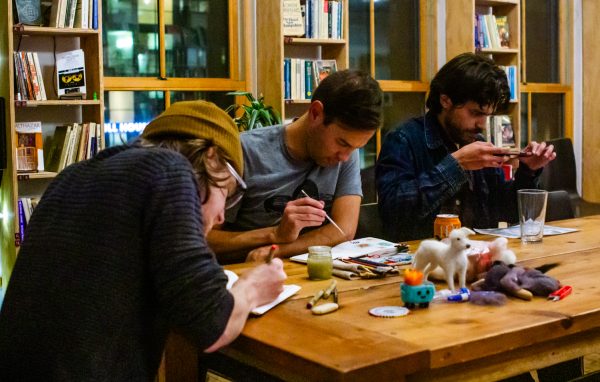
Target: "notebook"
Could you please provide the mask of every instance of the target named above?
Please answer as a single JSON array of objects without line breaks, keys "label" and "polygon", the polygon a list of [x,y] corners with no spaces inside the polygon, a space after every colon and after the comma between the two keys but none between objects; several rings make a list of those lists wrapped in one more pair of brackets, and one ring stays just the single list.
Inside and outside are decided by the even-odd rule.
[{"label": "notebook", "polygon": [[[344,242],[332,247],[332,259],[343,258],[353,258],[368,255],[381,255],[392,255],[398,253],[398,248],[396,243],[390,242],[385,240],[372,237],[367,237]],[[302,263],[307,263],[308,253],[290,257],[290,260]]]},{"label": "notebook", "polygon": [[[289,285],[284,285],[284,289],[279,295],[276,299],[269,303],[258,307],[252,310],[251,313],[254,315],[261,315],[280,303],[298,292],[301,288],[299,285],[291,284]],[[227,289],[230,289],[233,285],[239,278],[233,271],[228,270],[224,270],[224,271],[228,278]]]}]

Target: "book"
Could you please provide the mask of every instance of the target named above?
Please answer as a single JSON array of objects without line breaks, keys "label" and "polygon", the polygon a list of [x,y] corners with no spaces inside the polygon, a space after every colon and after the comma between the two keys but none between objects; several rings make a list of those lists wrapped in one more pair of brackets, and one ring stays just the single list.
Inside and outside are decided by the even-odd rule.
[{"label": "book", "polygon": [[337,65],[336,60],[330,59],[325,60],[313,60],[313,71],[312,75],[314,76],[315,82],[315,87],[325,78],[330,74],[337,71]]},{"label": "book", "polygon": [[24,238],[25,230],[26,226],[26,222],[24,208],[21,198],[19,198],[17,202],[18,213],[19,227],[19,237],[20,241],[19,245],[23,242]]},{"label": "book", "polygon": [[500,127],[502,132],[502,142],[503,146],[515,147],[515,142],[514,131],[512,127],[512,123],[511,119],[509,115],[498,115],[494,117],[499,120]]},{"label": "book", "polygon": [[84,53],[82,49],[69,51],[56,54],[57,90],[59,99],[62,98],[72,98],[85,99],[86,92],[85,73],[85,68]]},{"label": "book", "polygon": [[305,34],[304,23],[301,6],[299,0],[283,0],[282,6],[283,14],[282,18],[283,22],[283,36],[302,36]]},{"label": "book", "polygon": [[508,17],[506,16],[496,16],[496,21],[498,34],[501,48],[504,47],[508,48],[510,44],[509,28]]},{"label": "book", "polygon": [[18,18],[18,22],[22,24],[29,25],[36,25],[41,26],[43,23],[43,16],[41,11],[41,7],[40,0],[15,0],[15,4],[17,12]]},{"label": "book", "polygon": [[60,126],[56,126],[54,134],[51,138],[46,140],[45,148],[47,168],[48,171],[59,172],[61,169],[61,158],[63,154],[63,149],[65,146],[65,139],[67,139],[67,133],[69,126],[65,125]]},{"label": "book", "polygon": [[[333,247],[331,251],[333,259],[344,258],[358,258],[362,256],[368,260],[368,255],[373,258],[395,255],[399,253],[398,244],[381,239],[372,237],[366,237],[341,243]],[[306,263],[308,258],[308,253],[303,254],[290,257],[290,260],[301,263]]]},{"label": "book", "polygon": [[[250,312],[254,315],[261,315],[280,303],[298,292],[301,288],[299,285],[291,284],[289,285],[285,285],[283,290],[276,299],[269,303],[255,308]],[[233,285],[239,278],[235,272],[228,270],[224,270],[224,271],[228,278],[227,289],[230,289]]]},{"label": "book", "polygon": [[27,172],[44,171],[43,160],[39,160],[43,157],[42,126],[41,121],[35,122],[17,122],[15,125],[17,148],[17,172]]},{"label": "book", "polygon": [[98,30],[98,0],[92,0],[91,3],[92,4],[91,9],[92,18],[91,21],[92,29],[97,30]]},{"label": "book", "polygon": [[32,52],[33,57],[39,84],[40,92],[41,96],[41,100],[47,100],[47,96],[46,94],[45,87],[43,79],[41,66],[39,62],[38,53],[36,52]]}]

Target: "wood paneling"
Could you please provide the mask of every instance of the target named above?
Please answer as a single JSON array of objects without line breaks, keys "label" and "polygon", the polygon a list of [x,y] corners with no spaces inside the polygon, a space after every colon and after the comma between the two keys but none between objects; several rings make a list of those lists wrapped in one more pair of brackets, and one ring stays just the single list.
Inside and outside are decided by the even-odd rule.
[{"label": "wood paneling", "polygon": [[600,109],[597,104],[600,97],[600,53],[598,48],[598,36],[600,32],[600,2],[593,0],[582,0],[583,48],[583,135],[582,146],[583,144],[582,176],[583,180],[582,195],[585,200],[600,203],[600,158],[598,154],[600,147]]}]

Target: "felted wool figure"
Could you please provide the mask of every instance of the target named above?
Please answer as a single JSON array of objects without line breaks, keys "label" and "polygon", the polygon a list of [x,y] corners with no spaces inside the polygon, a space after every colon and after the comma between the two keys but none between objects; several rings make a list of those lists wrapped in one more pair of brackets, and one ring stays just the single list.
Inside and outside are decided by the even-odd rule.
[{"label": "felted wool figure", "polygon": [[490,259],[492,263],[495,261],[501,261],[508,265],[516,263],[516,257],[515,253],[511,250],[507,248],[508,242],[507,238],[500,237],[487,244],[490,252]]},{"label": "felted wool figure", "polygon": [[533,295],[540,296],[546,296],[560,287],[560,283],[555,279],[547,275],[536,269],[520,267],[513,265],[508,265],[497,260],[486,274],[484,279],[472,285],[472,290],[495,291],[499,291],[527,300],[531,300]]},{"label": "felted wool figure", "polygon": [[[491,241],[474,241],[474,253],[470,253],[468,257],[469,262],[467,272],[467,282],[473,282],[484,277],[484,275],[492,266],[495,261],[501,261],[508,265],[516,263],[516,256],[514,252],[507,248],[508,240],[505,238],[501,237]],[[481,253],[477,253],[477,248],[481,248]]]}]

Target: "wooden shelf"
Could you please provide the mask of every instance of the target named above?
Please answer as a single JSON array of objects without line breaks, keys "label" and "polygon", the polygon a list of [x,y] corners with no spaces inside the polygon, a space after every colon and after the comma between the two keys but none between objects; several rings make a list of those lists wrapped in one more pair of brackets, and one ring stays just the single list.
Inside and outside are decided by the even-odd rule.
[{"label": "wooden shelf", "polygon": [[61,35],[73,37],[76,36],[82,37],[87,36],[94,36],[98,35],[99,31],[92,29],[70,28],[58,28],[48,27],[30,26],[19,24],[13,26],[13,31],[15,34],[26,35],[54,35],[59,36]]},{"label": "wooden shelf", "polygon": [[[18,135],[16,133],[16,124],[22,122],[39,121],[42,126],[42,139],[52,144],[52,148],[65,145],[60,136],[55,137],[56,127],[89,122],[95,122],[99,127],[99,133],[103,135],[104,115],[104,103],[102,24],[102,1],[93,2],[97,5],[98,29],[78,28],[62,28],[13,24],[14,16],[11,11],[19,0],[4,0],[2,19],[4,23],[0,29],[0,40],[4,42],[0,48],[1,58],[12,57],[6,61],[5,79],[0,80],[0,92],[6,100],[6,145],[9,149],[6,173],[1,189],[7,212],[4,219],[6,236],[0,244],[0,267],[9,274],[13,266],[18,251],[21,226],[19,222],[18,205],[18,197],[39,197],[43,194],[51,181],[57,176],[56,172],[45,171],[37,172],[17,172],[16,155]],[[84,52],[86,95],[85,100],[74,96],[69,99],[60,99],[55,95],[56,87],[56,53],[72,51],[80,49]],[[48,100],[22,99],[16,97],[23,85],[28,86],[30,80],[36,93],[35,82],[39,85],[42,80]],[[23,73],[24,65],[20,60],[16,65],[12,55],[17,51],[36,53],[33,63],[26,61],[30,68],[34,65],[37,78],[34,82],[29,73]],[[50,152],[43,150],[46,155],[45,160],[46,169],[56,170],[55,163],[48,162]],[[21,94],[22,98],[36,98],[27,95]],[[50,162],[55,162],[57,158],[50,158]],[[55,146],[54,138],[58,139]]]},{"label": "wooden shelf", "polygon": [[310,104],[312,100],[308,99],[286,99],[285,101],[284,99],[285,104]]},{"label": "wooden shelf", "polygon": [[287,44],[310,45],[346,45],[346,39],[322,39],[308,38],[288,37],[284,37],[284,43]]},{"label": "wooden shelf", "polygon": [[15,107],[26,107],[49,106],[83,106],[100,105],[100,100],[46,100],[42,101],[26,100],[22,100],[20,101],[15,101]]},{"label": "wooden shelf", "polygon": [[[343,70],[349,68],[349,28],[349,0],[341,1],[343,17],[340,39],[326,38],[311,38],[287,36],[283,35],[282,21],[284,12],[283,6],[284,0],[265,0],[256,2],[256,24],[262,26],[257,31],[256,37],[257,41],[257,94],[263,94],[265,103],[274,107],[281,114],[282,120],[289,120],[304,114],[311,100],[299,99],[285,99],[284,74],[284,59],[317,60],[336,60],[337,70]],[[302,97],[299,93],[294,97]]]},{"label": "wooden shelf", "polygon": [[482,48],[478,50],[477,49],[477,53],[492,54],[517,54],[519,53],[519,49],[513,48],[503,48],[499,49],[487,48]]},{"label": "wooden shelf", "polygon": [[31,173],[17,173],[17,179],[20,181],[24,181],[38,179],[49,179],[53,178],[57,176],[57,172],[35,172]]},{"label": "wooden shelf", "polygon": [[519,2],[519,0],[477,0],[477,5],[480,6],[494,6],[513,5],[517,5]]}]

